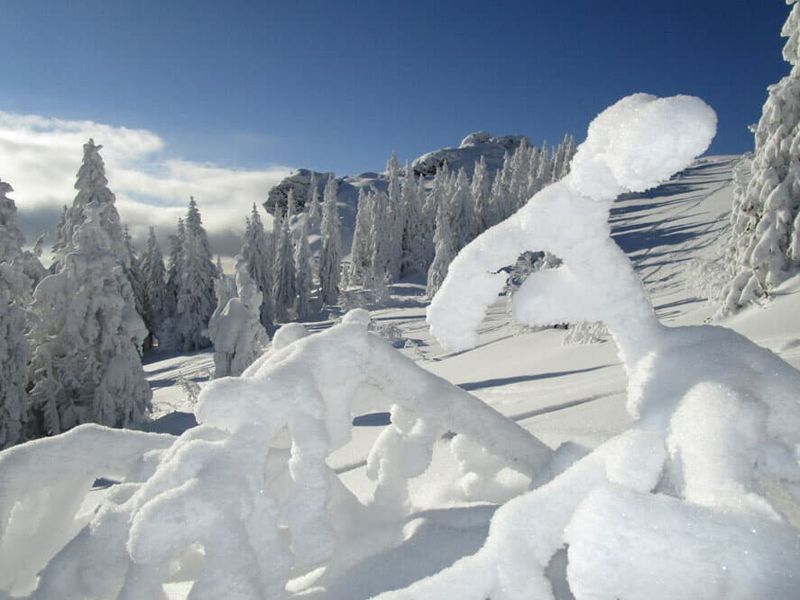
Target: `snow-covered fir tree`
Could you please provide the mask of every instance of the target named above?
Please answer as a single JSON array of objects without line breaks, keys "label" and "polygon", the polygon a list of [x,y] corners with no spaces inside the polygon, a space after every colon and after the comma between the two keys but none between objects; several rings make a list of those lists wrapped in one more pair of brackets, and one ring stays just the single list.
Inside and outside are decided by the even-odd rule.
[{"label": "snow-covered fir tree", "polygon": [[151,392],[141,365],[140,347],[148,332],[135,308],[132,288],[114,252],[114,247],[103,225],[108,222],[109,205],[91,202],[82,207],[85,218],[75,230],[60,271],[43,279],[34,291],[30,338],[33,351],[29,368],[31,407],[30,433],[34,436],[60,433],[81,423],[93,422],[116,427],[130,427],[144,421],[150,409]]},{"label": "snow-covered fir tree", "polygon": [[263,351],[270,339],[260,321],[260,315],[262,302],[261,293],[249,273],[247,261],[239,254],[235,262],[235,291],[233,297],[228,299],[220,298],[220,304],[224,301],[224,308],[216,311],[209,324],[208,335],[214,345],[215,378],[240,375]]},{"label": "snow-covered fir tree", "polygon": [[279,210],[275,219],[275,249],[273,273],[273,288],[272,293],[277,321],[286,322],[290,320],[296,297],[294,256],[288,215],[282,215]]},{"label": "snow-covered fir tree", "polygon": [[370,236],[372,227],[373,215],[374,194],[360,187],[358,196],[356,219],[350,253],[350,262],[347,274],[347,285],[352,286],[363,285],[365,274],[372,269],[372,252]]},{"label": "snow-covered fir tree", "polygon": [[469,181],[465,171],[462,167],[458,172],[448,203],[447,211],[450,219],[450,230],[456,250],[460,250],[472,239],[476,231],[474,202]]},{"label": "snow-covered fir tree", "polygon": [[14,190],[7,182],[0,180],[0,450],[22,441],[28,410],[28,397],[26,391],[29,347],[26,335],[26,306],[30,298],[30,281],[25,275],[22,262],[24,238],[16,223],[17,210],[14,201],[6,195]]},{"label": "snow-covered fir tree", "polygon": [[450,264],[457,254],[454,237],[450,229],[450,218],[447,205],[443,202],[439,207],[436,219],[436,230],[434,235],[435,251],[435,256],[427,274],[427,280],[426,293],[430,299],[435,295],[445,278]]},{"label": "snow-covered fir tree", "polygon": [[493,212],[493,205],[491,201],[491,182],[484,157],[482,155],[479,160],[476,162],[471,183],[471,192],[475,209],[475,219],[477,231],[479,233],[487,229],[496,222]]},{"label": "snow-covered fir tree", "polygon": [[400,165],[394,150],[386,164],[386,172],[388,180],[387,199],[384,210],[376,210],[373,221],[382,221],[381,229],[385,236],[383,243],[385,247],[384,257],[386,261],[385,269],[389,281],[396,281],[400,277],[403,252],[402,248],[403,236],[403,229],[405,225],[405,207],[402,202],[401,191]]},{"label": "snow-covered fir tree", "polygon": [[163,258],[154,229],[150,226],[145,248],[142,254],[140,267],[143,287],[143,317],[149,333],[144,345],[145,349],[153,347],[157,338],[161,335],[167,308],[166,271]]},{"label": "snow-covered fir tree", "polygon": [[184,223],[184,235],[180,256],[180,268],[178,272],[175,330],[178,347],[184,352],[188,352],[207,347],[210,343],[203,335],[215,306],[214,281],[217,275],[217,269],[213,262],[206,232],[202,224],[202,220],[194,198],[191,198]]},{"label": "snow-covered fir tree", "polygon": [[791,66],[790,73],[769,89],[769,95],[762,109],[762,115],[755,130],[755,150],[751,161],[741,168],[749,170],[749,180],[745,186],[738,185],[732,215],[734,248],[728,253],[738,261],[735,275],[725,290],[722,312],[731,312],[769,293],[800,266],[800,148],[796,141],[800,135],[800,5],[791,0],[791,11],[781,31],[782,36],[788,38],[783,50],[783,57]]},{"label": "snow-covered fir tree", "polygon": [[371,268],[367,272],[371,279],[378,278],[382,280],[392,280],[391,270],[394,259],[392,254],[396,249],[392,238],[395,234],[392,230],[393,224],[391,217],[392,211],[387,193],[380,190],[375,190],[371,204],[372,212],[372,217],[370,221],[369,248],[371,252],[370,263]]},{"label": "snow-covered fir tree", "polygon": [[427,272],[426,256],[427,252],[426,246],[429,241],[429,232],[424,220],[422,199],[419,195],[420,189],[412,169],[407,164],[402,181],[401,192],[401,202],[403,209],[404,223],[402,233],[402,239],[401,276],[413,273],[423,274]]},{"label": "snow-covered fir tree", "polygon": [[144,285],[141,270],[140,260],[127,226],[123,226],[123,242],[125,250],[125,261],[123,264],[125,273],[129,280],[134,295],[136,310],[144,318]]},{"label": "snow-covered fir tree", "polygon": [[295,286],[296,292],[295,312],[298,320],[307,320],[311,313],[311,298],[313,286],[313,273],[312,256],[309,241],[309,235],[310,221],[307,214],[303,214],[295,249],[294,258],[296,282]]},{"label": "snow-covered fir tree", "polygon": [[309,229],[310,233],[319,232],[321,224],[321,212],[319,198],[319,184],[316,177],[316,173],[312,171],[310,176],[310,180],[306,202],[306,211],[309,221]]},{"label": "snow-covered fir tree", "polygon": [[267,328],[272,328],[274,317],[274,308],[272,296],[272,289],[273,285],[272,274],[274,258],[273,253],[273,243],[264,228],[257,206],[253,204],[252,210],[247,221],[241,250],[241,254],[247,265],[249,274],[262,294],[262,304],[260,310],[260,317],[262,325]]},{"label": "snow-covered fir tree", "polygon": [[102,211],[100,224],[110,240],[112,253],[122,265],[126,265],[127,256],[119,214],[115,206],[115,197],[109,188],[105,172],[104,162],[99,152],[103,146],[95,144],[93,138],[83,145],[83,157],[74,186],[77,192],[72,204],[63,214],[54,248],[56,268],[60,268],[64,255],[71,251],[75,230],[86,220],[85,207],[90,203],[109,207]]},{"label": "snow-covered fir tree", "polygon": [[175,314],[177,307],[178,286],[180,274],[182,270],[182,261],[181,254],[185,236],[185,226],[182,218],[178,218],[176,229],[176,234],[169,237],[169,241],[170,247],[167,264],[167,279],[165,291],[165,316],[172,318]]},{"label": "snow-covered fir tree", "polygon": [[322,246],[320,261],[320,296],[323,303],[330,305],[337,304],[339,292],[341,261],[341,239],[340,226],[337,205],[337,185],[333,175],[331,173],[326,184],[323,196],[322,225],[321,224]]}]

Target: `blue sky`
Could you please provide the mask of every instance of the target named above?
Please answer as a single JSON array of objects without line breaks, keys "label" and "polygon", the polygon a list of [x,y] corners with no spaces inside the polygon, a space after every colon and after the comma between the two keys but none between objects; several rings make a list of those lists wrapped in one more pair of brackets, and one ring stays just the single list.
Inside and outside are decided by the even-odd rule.
[{"label": "blue sky", "polygon": [[736,153],[750,149],[753,139],[745,127],[758,119],[768,85],[786,73],[778,30],[789,11],[783,0],[660,0],[476,2],[281,1],[277,2],[146,0],[133,2],[7,0],[2,3],[3,32],[0,36],[0,111],[91,121],[158,132],[174,157],[251,170],[274,164],[350,173],[381,169],[393,147],[403,161],[440,146],[455,145],[468,131],[487,130],[497,134],[526,133],[534,142],[559,140],[565,131],[582,136],[591,117],[619,97],[639,90],[662,95],[688,93],[701,96],[719,112],[719,132],[711,152]]}]

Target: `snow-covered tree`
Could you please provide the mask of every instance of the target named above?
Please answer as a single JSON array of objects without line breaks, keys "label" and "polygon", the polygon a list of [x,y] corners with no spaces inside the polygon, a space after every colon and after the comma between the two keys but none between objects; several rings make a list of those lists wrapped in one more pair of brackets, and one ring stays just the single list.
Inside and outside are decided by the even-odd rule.
[{"label": "snow-covered tree", "polygon": [[290,320],[296,297],[294,256],[288,217],[283,215],[278,211],[275,218],[275,251],[273,273],[273,288],[272,293],[277,321],[286,322]]},{"label": "snow-covered tree", "polygon": [[202,224],[202,220],[194,198],[191,198],[184,223],[184,238],[181,248],[178,278],[175,323],[176,339],[178,346],[183,352],[188,352],[209,346],[209,342],[203,335],[215,306],[214,281],[217,275],[217,269],[213,262],[206,232]]},{"label": "snow-covered tree", "polygon": [[484,157],[482,155],[479,160],[476,162],[471,183],[471,191],[475,208],[476,235],[487,229],[496,222],[493,212],[493,205],[491,201],[491,182]]},{"label": "snow-covered tree", "polygon": [[178,218],[176,229],[176,234],[169,236],[170,247],[167,264],[167,279],[165,293],[165,314],[170,317],[174,317],[177,307],[177,300],[179,279],[182,268],[182,258],[181,256],[182,248],[185,238],[185,226],[182,218]]},{"label": "snow-covered tree", "polygon": [[109,207],[102,211],[100,224],[110,240],[112,253],[122,265],[126,265],[127,254],[119,215],[115,206],[115,196],[108,187],[103,160],[99,152],[103,146],[95,144],[92,138],[83,145],[83,157],[74,186],[77,192],[71,207],[64,211],[54,247],[56,265],[59,269],[65,255],[71,251],[75,230],[86,220],[85,207],[90,203],[94,203],[101,207]]},{"label": "snow-covered tree", "polygon": [[310,180],[306,202],[306,210],[309,221],[309,230],[311,233],[320,231],[321,221],[321,212],[319,198],[319,185],[316,176],[316,172],[311,172]]},{"label": "snow-covered tree", "polygon": [[458,252],[455,245],[455,239],[451,231],[447,204],[441,203],[436,218],[436,229],[434,234],[435,256],[427,274],[427,280],[426,293],[430,299],[435,295],[445,278],[450,264]]},{"label": "snow-covered tree", "polygon": [[14,201],[6,195],[14,190],[8,183],[0,180],[0,450],[21,441],[27,419],[28,397],[26,392],[29,346],[26,337],[26,305],[30,298],[30,281],[25,275],[22,262],[24,237],[16,224],[16,207]]},{"label": "snow-covered tree", "polygon": [[144,345],[145,349],[152,347],[161,333],[166,313],[166,271],[162,254],[156,236],[154,228],[150,226],[148,237],[141,260],[141,272],[143,287],[143,317],[149,333]]},{"label": "snow-covered tree", "polygon": [[140,347],[148,331],[135,308],[133,292],[103,224],[108,222],[109,204],[91,203],[82,206],[84,220],[74,231],[70,245],[71,251],[65,255],[61,271],[43,279],[34,291],[30,338],[33,351],[29,368],[30,392],[32,410],[31,435],[57,434],[86,421],[117,427],[131,427],[143,421],[150,409],[151,392],[141,365]]},{"label": "snow-covered tree", "polygon": [[401,272],[402,276],[412,273],[422,274],[427,272],[426,256],[428,252],[427,246],[431,241],[428,227],[424,221],[423,208],[423,200],[419,195],[420,189],[412,170],[407,164],[402,182],[401,193],[401,203],[403,207],[404,223],[402,233],[402,243]]},{"label": "snow-covered tree", "polygon": [[800,166],[800,147],[796,142],[800,133],[800,5],[792,1],[792,8],[780,34],[788,39],[783,50],[783,57],[791,66],[790,73],[769,89],[769,95],[763,107],[762,115],[755,130],[755,153],[746,168],[750,171],[747,186],[739,186],[732,216],[734,223],[733,239],[738,246],[732,253],[738,260],[737,273],[726,288],[723,312],[733,311],[767,294],[800,266]]},{"label": "snow-covered tree", "polygon": [[[261,293],[250,275],[247,263],[242,256],[237,255],[235,265],[235,295],[225,301],[224,308],[216,311],[209,324],[208,335],[214,345],[215,378],[240,375],[263,351],[269,340],[267,333],[260,321],[260,314],[262,302]],[[220,298],[221,305],[224,298]]]},{"label": "snow-covered tree", "polygon": [[260,311],[260,317],[262,325],[267,328],[271,328],[274,320],[274,309],[272,297],[272,289],[273,285],[272,274],[274,258],[272,241],[265,230],[257,206],[253,204],[252,210],[247,222],[241,250],[241,254],[247,264],[249,274],[262,294],[262,303]]},{"label": "snow-covered tree", "polygon": [[337,185],[333,175],[330,175],[326,184],[323,196],[322,225],[322,247],[320,259],[320,276],[321,299],[324,304],[333,305],[338,301],[341,263],[341,241],[340,226],[337,205]]},{"label": "snow-covered tree", "polygon": [[144,318],[144,284],[141,269],[140,260],[138,256],[138,252],[134,245],[127,226],[123,226],[123,242],[125,250],[125,254],[124,271],[130,282],[132,290],[134,294],[135,304],[137,312]]},{"label": "snow-covered tree", "polygon": [[367,271],[370,278],[378,278],[382,280],[392,280],[391,272],[395,247],[392,239],[394,235],[392,217],[392,211],[387,193],[380,190],[375,190],[371,203],[372,215],[370,222],[370,229],[368,246],[371,252],[370,262],[371,268]]},{"label": "snow-covered tree", "polygon": [[382,241],[385,247],[383,255],[386,262],[385,268],[389,281],[396,281],[400,277],[403,252],[403,231],[405,224],[405,207],[402,201],[402,196],[400,172],[400,165],[394,150],[387,162],[386,171],[388,182],[385,210],[376,210],[374,220],[383,222],[381,229],[385,236]]},{"label": "snow-covered tree", "polygon": [[350,263],[347,275],[347,284],[355,286],[363,284],[365,275],[372,267],[372,252],[370,235],[372,227],[373,215],[374,194],[365,190],[364,188],[359,188],[356,219],[350,253]]},{"label": "snow-covered tree", "polygon": [[476,229],[474,203],[469,181],[463,168],[458,171],[452,193],[448,203],[448,210],[450,221],[450,231],[454,239],[455,249],[459,250],[472,240]]},{"label": "snow-covered tree", "polygon": [[296,294],[295,312],[298,320],[305,320],[311,315],[311,297],[313,285],[312,258],[309,241],[309,221],[308,214],[301,216],[302,220],[295,249],[294,258],[296,282],[295,286]]}]

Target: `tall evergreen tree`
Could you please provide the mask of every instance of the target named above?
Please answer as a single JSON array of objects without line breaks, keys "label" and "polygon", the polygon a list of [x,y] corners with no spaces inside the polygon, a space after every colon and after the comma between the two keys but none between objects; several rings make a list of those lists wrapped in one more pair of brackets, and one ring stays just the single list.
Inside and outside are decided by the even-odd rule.
[{"label": "tall evergreen tree", "polygon": [[308,195],[306,201],[306,210],[309,220],[309,229],[310,233],[319,232],[321,224],[321,213],[319,199],[319,184],[317,180],[315,172],[311,171]]},{"label": "tall evergreen tree", "polygon": [[275,307],[276,319],[281,322],[288,322],[291,318],[291,313],[296,298],[294,257],[288,217],[277,212],[275,224],[277,228],[273,276],[273,298]]},{"label": "tall evergreen tree", "polygon": [[8,183],[0,180],[0,450],[22,441],[28,410],[28,397],[26,391],[27,367],[30,351],[25,335],[26,325],[26,306],[30,298],[30,281],[25,275],[22,262],[24,238],[16,223],[16,207],[14,201],[6,195],[14,190]]},{"label": "tall evergreen tree", "polygon": [[764,104],[761,117],[755,131],[755,153],[749,166],[750,174],[749,181],[734,204],[734,242],[739,248],[732,253],[739,259],[736,275],[725,290],[726,295],[723,312],[733,311],[765,295],[800,267],[800,148],[796,140],[800,138],[800,5],[791,0],[792,8],[780,34],[788,39],[783,49],[783,57],[791,66],[790,72],[776,84],[769,87],[769,96]]},{"label": "tall evergreen tree", "polygon": [[458,171],[448,206],[450,221],[450,229],[456,249],[460,250],[470,242],[476,229],[474,205],[469,181],[463,168]]},{"label": "tall evergreen tree", "polygon": [[435,248],[435,257],[428,271],[426,291],[429,298],[433,297],[441,286],[446,276],[449,265],[457,254],[454,237],[451,231],[447,204],[443,203],[439,205],[436,220],[436,228],[434,236]]},{"label": "tall evergreen tree", "polygon": [[309,221],[308,214],[302,215],[302,221],[295,249],[294,259],[296,279],[296,297],[295,310],[298,320],[307,320],[311,313],[311,297],[313,285],[312,270],[312,257],[309,242]]},{"label": "tall evergreen tree", "polygon": [[401,200],[403,207],[404,220],[402,243],[401,275],[404,276],[411,273],[423,274],[427,272],[427,265],[425,260],[427,239],[427,228],[424,222],[422,199],[419,195],[419,187],[412,169],[407,164],[401,188]]},{"label": "tall evergreen tree", "polygon": [[194,198],[191,198],[184,223],[185,231],[180,256],[180,269],[178,273],[177,302],[175,322],[178,347],[185,353],[209,346],[210,342],[203,335],[215,306],[214,281],[217,275],[217,269],[213,262],[206,232],[202,224],[202,220]]},{"label": "tall evergreen tree", "polygon": [[30,366],[32,413],[31,431],[34,435],[55,434],[85,422],[96,422],[107,426],[130,427],[143,421],[150,409],[151,392],[141,365],[140,346],[147,334],[145,326],[135,309],[132,288],[114,252],[114,247],[104,227],[108,220],[109,205],[92,202],[82,207],[85,219],[74,231],[70,245],[71,251],[65,255],[61,271],[42,280],[33,293],[31,339],[33,350]]},{"label": "tall evergreen tree", "polygon": [[400,166],[395,152],[393,151],[387,163],[386,170],[388,181],[386,211],[376,211],[374,219],[383,221],[382,229],[385,235],[384,241],[385,249],[384,257],[386,261],[385,269],[390,281],[396,281],[400,276],[402,257],[403,229],[405,225],[404,205],[402,201],[401,192]]},{"label": "tall evergreen tree", "polygon": [[246,227],[242,246],[241,254],[247,265],[249,274],[262,295],[262,302],[260,310],[260,321],[265,328],[272,329],[274,316],[274,307],[272,295],[273,280],[272,275],[274,258],[272,241],[265,231],[259,212],[254,203]]},{"label": "tall evergreen tree", "polygon": [[103,160],[99,152],[103,145],[96,145],[91,138],[83,147],[83,157],[74,186],[77,192],[72,204],[65,212],[60,225],[54,250],[57,269],[62,265],[64,255],[70,252],[75,230],[86,220],[85,207],[90,203],[94,203],[100,207],[106,207],[102,212],[99,226],[103,228],[111,243],[111,252],[122,265],[126,265],[127,256],[120,219],[115,204],[115,196],[108,187]]},{"label": "tall evergreen tree", "polygon": [[337,303],[339,294],[341,254],[341,241],[340,226],[337,205],[337,185],[333,175],[330,175],[325,187],[323,198],[322,229],[322,248],[320,260],[320,276],[321,298],[325,304],[332,305]]},{"label": "tall evergreen tree", "polygon": [[476,162],[471,183],[471,191],[475,208],[475,212],[476,236],[496,223],[493,211],[493,206],[491,200],[491,183],[483,154],[477,162]]},{"label": "tall evergreen tree", "polygon": [[123,243],[125,250],[125,261],[123,265],[125,273],[129,280],[134,295],[136,311],[144,318],[144,286],[140,262],[137,250],[134,245],[127,226],[123,226]]},{"label": "tall evergreen tree", "polygon": [[372,269],[372,252],[370,236],[374,218],[373,214],[374,194],[365,190],[364,188],[359,188],[355,228],[351,245],[349,270],[347,274],[347,285],[363,285],[365,273]]},{"label": "tall evergreen tree", "polygon": [[165,287],[166,281],[166,271],[162,254],[156,236],[154,228],[150,226],[148,237],[141,261],[141,271],[143,286],[144,321],[149,333],[144,345],[145,349],[153,347],[157,338],[161,335],[166,314],[167,292]]}]

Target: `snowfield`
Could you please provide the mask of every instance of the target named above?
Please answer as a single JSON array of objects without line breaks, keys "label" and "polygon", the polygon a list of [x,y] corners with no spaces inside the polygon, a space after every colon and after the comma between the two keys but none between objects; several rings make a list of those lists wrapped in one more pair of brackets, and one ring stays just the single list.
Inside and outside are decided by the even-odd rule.
[{"label": "snowfield", "polygon": [[[265,354],[238,377],[207,381],[215,366],[212,353],[155,357],[144,366],[153,392],[154,419],[146,433],[80,426],[60,436],[24,444],[1,453],[0,457],[0,597],[61,598],[396,598],[521,599],[796,598],[800,573],[800,372],[800,276],[783,283],[771,301],[708,327],[716,308],[707,302],[709,265],[717,260],[729,228],[734,156],[702,157],[715,129],[715,115],[701,100],[683,96],[661,99],[639,93],[615,104],[594,120],[566,179],[545,189],[515,215],[478,237],[459,254],[432,305],[424,305],[424,287],[412,282],[392,286],[392,309],[351,311],[340,320],[280,328]],[[562,268],[534,273],[514,295],[498,295],[507,277],[496,272],[523,250],[550,250],[565,261]],[[609,327],[601,343],[564,344],[568,332],[552,324],[602,320]]]}]

